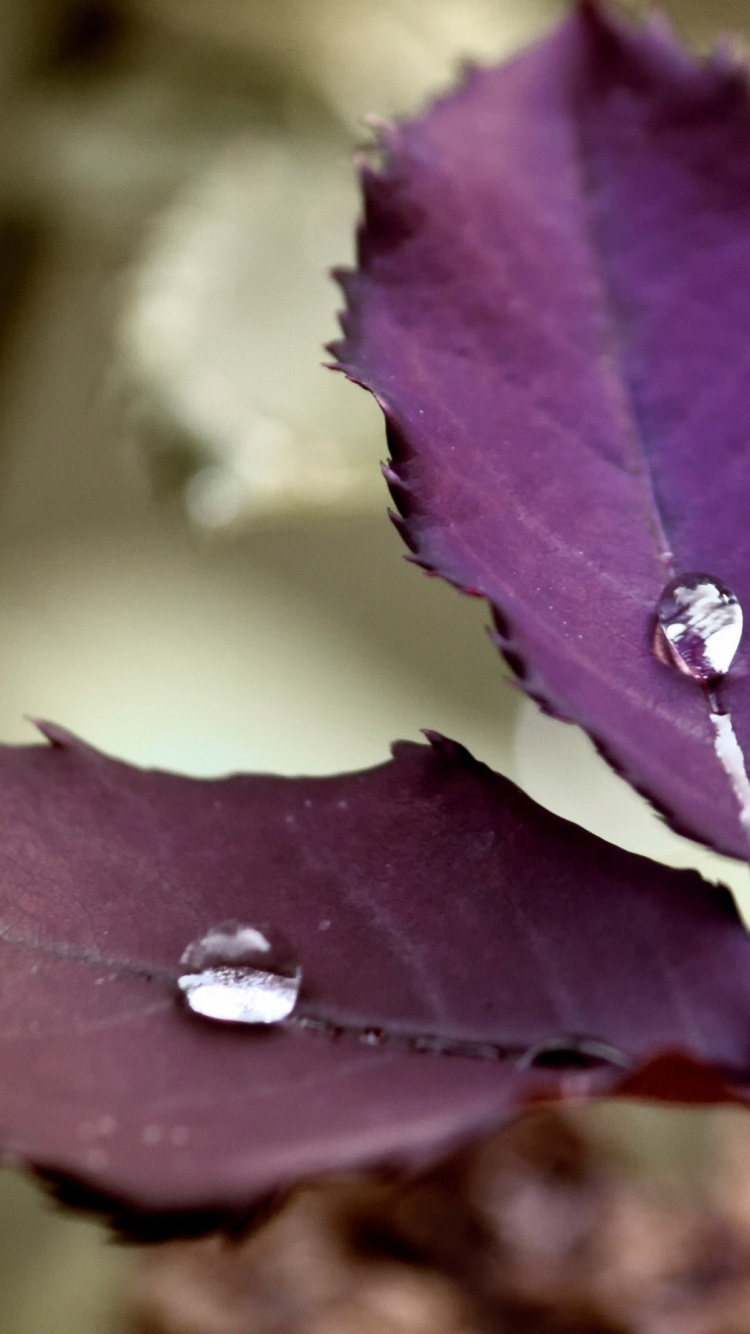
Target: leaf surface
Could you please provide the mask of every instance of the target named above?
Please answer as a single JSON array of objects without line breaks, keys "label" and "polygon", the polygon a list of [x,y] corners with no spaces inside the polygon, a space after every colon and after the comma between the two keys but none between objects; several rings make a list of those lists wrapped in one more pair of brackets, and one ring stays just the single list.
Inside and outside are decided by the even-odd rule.
[{"label": "leaf surface", "polygon": [[[656,602],[672,573],[707,572],[727,583],[750,612],[750,111],[745,74],[725,52],[698,64],[655,22],[639,30],[594,4],[584,3],[557,32],[501,68],[477,73],[420,118],[384,134],[385,167],[363,170],[365,205],[357,273],[339,275],[348,297],[343,342],[332,345],[343,371],[376,394],[386,414],[393,458],[386,474],[401,516],[396,521],[420,563],[493,604],[500,646],[543,708],[584,727],[618,770],[661,809],[674,827],[733,855],[748,857],[737,801],[716,756],[706,700],[697,686],[657,660],[652,648]],[[742,749],[750,755],[750,676],[745,646],[724,693]]]},{"label": "leaf surface", "polygon": [[[726,892],[707,886],[695,872],[675,871],[622,851],[544,810],[454,744],[434,736],[431,747],[400,742],[390,763],[364,773],[308,780],[246,775],[208,781],[139,770],[105,757],[55,728],[46,728],[53,745],[0,749],[0,1146],[7,1157],[77,1185],[120,1217],[186,1213],[214,1219],[238,1211],[307,1173],[368,1164],[416,1163],[512,1113],[529,1097],[547,1091],[585,1095],[610,1091],[623,1077],[622,1063],[638,1064],[670,1050],[707,1065],[742,1097],[750,1076],[750,943]],[[305,973],[297,1024],[263,1032],[205,1021],[189,1013],[178,997],[179,958],[188,943],[227,918],[276,926],[296,947]],[[521,1069],[517,1058],[538,1044],[575,1035],[605,1043],[604,1059],[584,1069],[556,1054],[559,1069]],[[646,1093],[694,1099],[698,1085],[657,1073]],[[330,1025],[326,1035],[299,1025],[316,1017]],[[707,1097],[732,1096],[714,1080]]]}]

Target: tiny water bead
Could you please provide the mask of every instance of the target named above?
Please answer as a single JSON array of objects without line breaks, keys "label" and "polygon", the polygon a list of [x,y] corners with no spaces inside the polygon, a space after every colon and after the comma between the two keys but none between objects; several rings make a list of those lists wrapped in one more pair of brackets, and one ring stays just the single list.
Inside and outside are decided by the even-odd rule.
[{"label": "tiny water bead", "polygon": [[207,1018],[227,1023],[257,1025],[270,1025],[279,1023],[291,1015],[297,1003],[302,977],[300,965],[289,943],[281,933],[266,925],[258,926],[229,921],[211,927],[204,936],[190,943],[182,955],[181,962],[187,970],[177,980],[189,1008],[195,1013]]},{"label": "tiny water bead", "polygon": [[729,671],[741,639],[743,624],[743,613],[737,597],[728,587],[712,576],[700,573],[680,575],[670,582],[662,592],[657,609],[658,627],[673,662],[680,671],[704,685],[719,679]]}]

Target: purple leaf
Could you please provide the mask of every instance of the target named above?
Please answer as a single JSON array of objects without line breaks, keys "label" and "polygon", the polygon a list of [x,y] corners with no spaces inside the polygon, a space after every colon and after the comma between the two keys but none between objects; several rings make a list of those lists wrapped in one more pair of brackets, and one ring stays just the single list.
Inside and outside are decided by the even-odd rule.
[{"label": "purple leaf", "polygon": [[[674,573],[707,572],[727,584],[750,610],[750,109],[744,73],[725,53],[698,64],[655,22],[640,30],[586,2],[555,34],[501,68],[479,73],[420,118],[384,134],[385,169],[364,168],[365,220],[359,236],[359,271],[340,275],[348,300],[343,342],[333,345],[342,370],[377,396],[386,414],[393,459],[386,475],[398,508],[397,523],[419,562],[467,591],[485,595],[495,611],[500,646],[532,695],[553,714],[581,724],[618,770],[661,809],[674,827],[735,856],[749,853],[733,788],[718,759],[704,692],[653,653],[654,616],[661,590]],[[750,674],[743,650],[724,690],[741,747],[750,755]]]},{"label": "purple leaf", "polygon": [[[612,1091],[627,1069],[670,1050],[704,1063],[740,1094],[750,1085],[750,942],[725,891],[615,848],[544,810],[454,744],[433,736],[431,747],[400,742],[391,762],[365,773],[313,780],[241,776],[207,782],[135,769],[105,757],[56,729],[46,728],[52,746],[0,749],[0,1142],[4,1155],[77,1185],[77,1197],[110,1209],[119,1219],[187,1213],[205,1223],[238,1211],[306,1173],[355,1165],[417,1162],[507,1115],[541,1089],[583,1095]],[[187,944],[227,919],[270,924],[291,940],[303,968],[302,996],[294,1022],[265,1031],[207,1021],[190,1013],[178,995],[179,962]],[[647,1091],[680,1098],[682,1086],[658,1065]],[[715,1082],[706,1097],[725,1096]]]}]

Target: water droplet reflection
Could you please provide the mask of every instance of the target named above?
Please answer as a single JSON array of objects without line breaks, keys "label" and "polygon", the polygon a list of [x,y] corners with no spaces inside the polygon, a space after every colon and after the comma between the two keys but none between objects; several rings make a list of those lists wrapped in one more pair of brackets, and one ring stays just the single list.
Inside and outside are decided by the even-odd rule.
[{"label": "water droplet reflection", "polygon": [[743,625],[743,613],[737,597],[729,588],[710,575],[697,573],[680,576],[669,583],[662,592],[657,609],[659,629],[672,660],[680,671],[702,684],[710,683],[725,675],[729,670],[740,642]]},{"label": "water droplet reflection", "polygon": [[298,961],[286,939],[277,931],[265,925],[257,926],[231,921],[212,926],[204,936],[192,942],[183,953],[181,962],[188,970],[179,977],[178,984],[190,1009],[197,1014],[222,1022],[264,1025],[279,1023],[291,1014],[298,1000],[302,974]]}]

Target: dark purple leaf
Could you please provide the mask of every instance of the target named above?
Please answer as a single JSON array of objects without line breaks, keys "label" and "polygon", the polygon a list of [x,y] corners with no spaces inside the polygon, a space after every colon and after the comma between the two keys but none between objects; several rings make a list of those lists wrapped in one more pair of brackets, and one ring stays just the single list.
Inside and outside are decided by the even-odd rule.
[{"label": "dark purple leaf", "polygon": [[[124,1213],[202,1212],[203,1220],[245,1207],[303,1174],[357,1164],[416,1162],[508,1114],[540,1088],[586,1094],[611,1091],[627,1067],[671,1049],[708,1065],[741,1093],[750,1079],[750,943],[726,892],[709,887],[693,872],[671,870],[620,850],[547,812],[453,743],[398,744],[393,761],[367,773],[311,779],[241,776],[207,782],[135,769],[103,756],[55,729],[46,729],[53,746],[0,749],[0,1141],[5,1155],[71,1181]],[[305,972],[297,1024],[264,1032],[200,1020],[178,1000],[176,982],[185,945],[225,918],[272,925],[292,940]],[[315,1015],[329,1024],[337,1039],[299,1026]]]},{"label": "dark purple leaf", "polygon": [[[385,169],[363,171],[366,213],[359,239],[359,272],[340,276],[350,302],[337,355],[346,374],[374,392],[386,412],[393,462],[386,474],[401,516],[397,521],[420,563],[465,589],[486,596],[495,610],[500,645],[532,694],[551,712],[583,725],[617,769],[664,811],[673,826],[734,855],[748,856],[737,801],[716,755],[706,699],[697,685],[654,657],[654,614],[662,588],[674,573],[707,572],[730,586],[750,612],[750,109],[744,72],[725,53],[698,64],[656,23],[639,30],[592,4],[583,4],[556,33],[500,69],[478,72],[421,118],[384,134]],[[729,678],[725,694],[742,748],[750,755],[750,678],[747,648]]]}]

